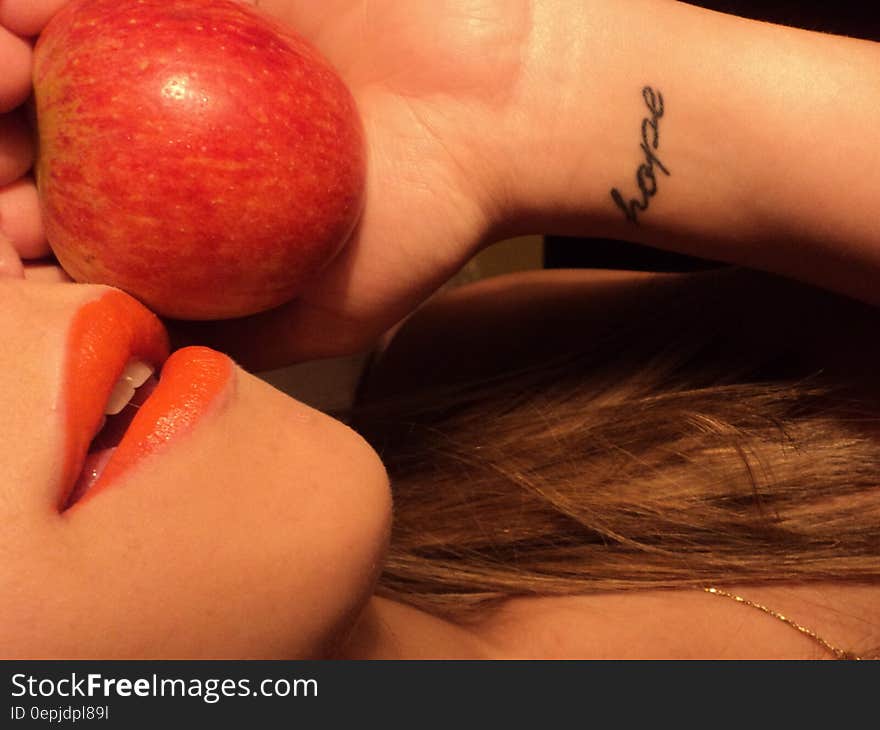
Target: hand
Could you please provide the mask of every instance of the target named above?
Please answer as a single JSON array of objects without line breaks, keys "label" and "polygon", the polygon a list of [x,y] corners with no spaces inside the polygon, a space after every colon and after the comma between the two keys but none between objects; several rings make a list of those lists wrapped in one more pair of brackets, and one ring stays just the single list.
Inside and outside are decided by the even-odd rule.
[{"label": "hand", "polygon": [[496,209],[502,205],[494,175],[503,133],[498,122],[508,108],[520,70],[521,47],[528,31],[527,3],[508,0],[439,0],[416,2],[343,0],[315,3],[311,0],[261,0],[259,8],[307,36],[337,68],[355,95],[364,124],[369,152],[368,185],[364,212],[358,230],[339,256],[297,300],[271,312],[231,322],[186,324],[174,328],[183,340],[204,342],[229,352],[248,368],[265,369],[304,359],[347,354],[363,350],[452,276],[490,235]]},{"label": "hand", "polygon": [[64,0],[6,0],[0,3],[0,68],[4,69],[0,77],[0,275],[22,277],[25,271],[20,259],[37,259],[45,256],[50,252],[41,225],[35,184],[29,174],[34,160],[34,148],[24,107],[31,90],[32,43],[27,39],[38,33]]}]

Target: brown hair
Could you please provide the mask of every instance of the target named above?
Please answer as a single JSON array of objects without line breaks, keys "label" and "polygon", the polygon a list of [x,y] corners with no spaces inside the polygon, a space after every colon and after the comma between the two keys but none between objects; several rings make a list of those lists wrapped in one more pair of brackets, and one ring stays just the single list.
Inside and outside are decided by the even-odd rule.
[{"label": "brown hair", "polygon": [[864,334],[865,357],[876,357],[878,315],[867,307],[800,285],[738,268],[683,276],[674,286],[645,287],[636,302],[573,352],[525,369],[377,404],[364,403],[353,413],[353,425],[376,446],[391,475],[396,510],[390,550],[378,594],[460,621],[511,596],[580,594],[594,591],[823,580],[875,581],[880,578],[880,402],[865,376],[804,361],[802,345],[815,329],[833,332],[838,323],[852,322],[851,338]]}]

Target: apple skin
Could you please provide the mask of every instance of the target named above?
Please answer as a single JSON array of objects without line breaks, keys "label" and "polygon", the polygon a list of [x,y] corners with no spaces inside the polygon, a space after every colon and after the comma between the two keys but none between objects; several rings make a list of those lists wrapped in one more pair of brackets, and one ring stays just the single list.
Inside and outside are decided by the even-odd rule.
[{"label": "apple skin", "polygon": [[230,0],[72,0],[46,26],[35,47],[34,88],[39,147],[36,175],[46,235],[60,264],[75,281],[113,285],[132,294],[161,316],[200,320],[238,317],[266,310],[290,300],[338,253],[355,227],[363,205],[367,161],[363,131],[355,101],[336,71],[303,39],[248,8]]}]

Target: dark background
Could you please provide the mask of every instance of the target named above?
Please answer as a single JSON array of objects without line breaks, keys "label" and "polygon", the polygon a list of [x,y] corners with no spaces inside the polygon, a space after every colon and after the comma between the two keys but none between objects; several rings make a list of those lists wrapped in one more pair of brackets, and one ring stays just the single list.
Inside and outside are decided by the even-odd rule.
[{"label": "dark background", "polygon": [[[880,40],[880,9],[873,0],[837,0],[833,2],[822,2],[807,0],[792,0],[761,2],[750,0],[693,1],[689,4],[750,18],[813,30],[873,40]],[[657,271],[690,271],[721,266],[715,262],[659,250],[633,243],[597,238],[570,238],[547,236],[544,245],[544,268],[600,268]]]}]

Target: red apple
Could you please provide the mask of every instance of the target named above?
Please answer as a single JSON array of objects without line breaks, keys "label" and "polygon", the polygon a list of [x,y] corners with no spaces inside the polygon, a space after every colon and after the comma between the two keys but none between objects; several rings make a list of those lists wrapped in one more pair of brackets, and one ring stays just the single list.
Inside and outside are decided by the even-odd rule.
[{"label": "red apple", "polygon": [[256,313],[290,300],[345,244],[361,212],[365,180],[365,149],[360,119],[351,93],[332,67],[302,38],[233,0],[73,0],[55,16],[38,39],[35,51],[34,84],[39,142],[37,178],[47,237],[61,265],[77,281],[109,284],[130,292],[162,316],[186,319],[221,319]]}]

